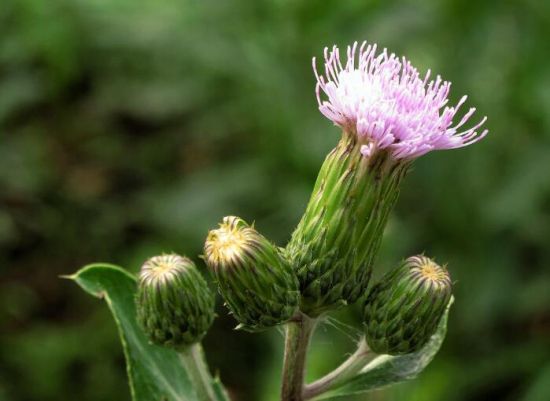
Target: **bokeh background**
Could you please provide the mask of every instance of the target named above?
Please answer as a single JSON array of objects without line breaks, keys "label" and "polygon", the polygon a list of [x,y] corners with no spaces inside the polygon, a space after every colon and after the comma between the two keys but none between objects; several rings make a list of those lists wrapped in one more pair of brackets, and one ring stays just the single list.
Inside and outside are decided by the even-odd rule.
[{"label": "bokeh background", "polygon": [[[401,198],[388,226],[377,270],[378,274],[406,256],[424,251],[449,266],[456,284],[448,336],[439,355],[418,380],[357,398],[363,400],[433,401],[484,400],[546,401],[550,399],[550,43],[550,1],[496,1],[250,0],[0,0],[0,401],[129,400],[122,353],[107,307],[59,277],[93,261],[110,261],[136,272],[144,258],[170,250],[198,258],[205,235],[225,214],[238,214],[283,246],[303,211],[322,159],[339,138],[338,130],[317,111],[310,57],[322,54],[323,46],[368,39],[409,58],[422,72],[429,68],[453,82],[452,101],[467,93],[481,116],[488,115],[490,135],[478,145],[455,151],[433,153],[419,159],[403,187]],[[219,304],[220,315],[205,342],[212,369],[219,371],[236,401],[277,400],[282,338],[277,330],[255,335],[232,331],[234,323]],[[309,377],[325,373],[351,351],[358,311],[352,308],[335,316],[345,324],[328,324],[317,334],[311,355]]]}]

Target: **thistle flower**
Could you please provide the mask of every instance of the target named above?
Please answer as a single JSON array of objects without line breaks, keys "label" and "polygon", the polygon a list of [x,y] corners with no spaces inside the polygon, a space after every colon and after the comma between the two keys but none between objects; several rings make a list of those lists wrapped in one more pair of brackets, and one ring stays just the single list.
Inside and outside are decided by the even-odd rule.
[{"label": "thistle flower", "polygon": [[215,299],[206,282],[190,259],[173,254],[152,257],[146,261],[142,267],[139,277],[139,284],[136,298],[138,322],[151,342],[156,344],[181,350],[201,340],[211,325],[214,318],[214,305]]},{"label": "thistle flower", "polygon": [[[476,142],[483,138],[488,131],[477,131],[486,120],[486,117],[472,127],[461,131],[459,130],[475,112],[475,108],[471,108],[463,116],[457,124],[453,125],[453,120],[468,97],[463,96],[454,108],[447,106],[451,82],[443,81],[439,75],[434,80],[430,80],[430,70],[422,79],[416,68],[404,57],[400,59],[393,54],[388,55],[386,48],[377,55],[377,46],[363,42],[357,55],[357,42],[352,46],[347,48],[347,60],[344,66],[341,61],[339,50],[335,45],[330,53],[325,47],[325,76],[318,73],[314,57],[313,66],[317,80],[316,91],[320,111],[342,129],[355,135],[361,144],[361,153],[368,157],[374,152],[385,149],[396,159],[413,159],[433,150],[460,148]],[[327,97],[324,101],[322,93]]]},{"label": "thistle flower", "polygon": [[471,108],[456,125],[451,122],[466,99],[462,98],[455,107],[446,107],[450,84],[439,77],[429,82],[429,71],[422,80],[416,69],[405,59],[399,59],[385,50],[376,55],[376,45],[362,44],[357,55],[357,43],[347,49],[348,59],[344,66],[341,61],[338,48],[325,49],[325,76],[317,73],[315,59],[313,63],[317,82],[316,91],[320,111],[342,129],[342,138],[323,163],[307,208],[286,249],[288,257],[298,276],[302,295],[301,310],[313,316],[354,302],[366,291],[388,217],[398,197],[400,184],[414,159],[432,150],[464,147],[486,136],[487,130],[478,134],[477,130],[485,120],[464,131],[458,132],[476,110]]},{"label": "thistle flower", "polygon": [[284,322],[291,318],[297,309],[299,301],[298,283],[295,274],[287,261],[282,255],[279,249],[243,220],[234,216],[229,216],[224,218],[218,229],[212,230],[208,234],[205,245],[205,260],[215,277],[221,294],[232,313],[239,322],[238,328],[250,331],[258,331]]},{"label": "thistle flower", "polygon": [[424,256],[413,256],[404,261],[400,266],[387,274],[371,290],[364,304],[364,316],[366,339],[370,349],[379,354],[405,354],[417,351],[424,346],[435,332],[448,304],[451,297],[451,280],[446,268],[438,265],[430,259]]}]

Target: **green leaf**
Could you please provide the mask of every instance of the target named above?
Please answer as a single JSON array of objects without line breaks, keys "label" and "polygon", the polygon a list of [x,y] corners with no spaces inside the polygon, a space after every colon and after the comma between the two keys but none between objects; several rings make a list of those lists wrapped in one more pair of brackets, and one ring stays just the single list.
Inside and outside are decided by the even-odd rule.
[{"label": "green leaf", "polygon": [[[83,268],[68,278],[73,280],[87,292],[94,296],[105,300],[111,311],[118,328],[126,360],[130,389],[133,401],[199,401],[192,386],[190,377],[176,352],[149,343],[147,339],[137,324],[134,298],[137,286],[136,278],[122,268],[113,265],[103,264],[94,264]],[[229,401],[229,399],[217,377],[213,382],[214,389],[217,397],[217,401]]]},{"label": "green leaf", "polygon": [[344,397],[364,393],[397,383],[413,379],[417,377],[426,367],[432,360],[439,350],[443,342],[447,328],[448,313],[455,298],[451,298],[448,305],[445,313],[440,322],[437,330],[428,343],[419,352],[398,356],[382,355],[373,360],[369,363],[355,376],[340,386],[321,395],[316,398],[318,400],[340,400]]}]

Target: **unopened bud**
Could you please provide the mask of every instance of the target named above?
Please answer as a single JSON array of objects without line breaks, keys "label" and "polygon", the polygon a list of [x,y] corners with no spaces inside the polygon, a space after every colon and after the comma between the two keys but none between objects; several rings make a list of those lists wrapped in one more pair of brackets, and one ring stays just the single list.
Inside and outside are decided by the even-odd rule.
[{"label": "unopened bud", "polygon": [[435,332],[450,300],[452,291],[450,277],[446,268],[440,266],[425,256],[414,256],[407,259],[397,268],[385,275],[371,290],[364,305],[364,320],[366,327],[366,339],[371,350],[377,353],[395,355],[416,352],[426,344]]},{"label": "unopened bud", "polygon": [[239,217],[230,216],[224,218],[219,228],[209,232],[205,245],[205,260],[216,279],[221,294],[225,300],[228,307],[239,323],[238,327],[250,331],[258,331],[287,321],[296,312],[299,302],[298,282],[292,269],[287,261],[282,255],[279,249]]},{"label": "unopened bud", "polygon": [[206,282],[190,259],[173,254],[153,257],[145,262],[140,272],[138,290],[136,299],[137,305],[137,320],[150,341],[158,345],[181,349],[201,340],[211,325],[214,318],[214,305],[215,299]]}]

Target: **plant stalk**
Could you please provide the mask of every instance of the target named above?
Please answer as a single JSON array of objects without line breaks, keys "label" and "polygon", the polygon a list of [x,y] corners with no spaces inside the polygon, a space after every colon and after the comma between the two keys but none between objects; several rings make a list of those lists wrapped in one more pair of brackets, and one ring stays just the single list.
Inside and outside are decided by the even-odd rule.
[{"label": "plant stalk", "polygon": [[190,377],[194,389],[200,401],[216,401],[216,397],[212,386],[213,380],[211,376],[205,359],[203,350],[200,343],[196,343],[179,352],[180,359],[185,367]]},{"label": "plant stalk", "polygon": [[358,347],[354,354],[353,354],[337,368],[320,379],[306,386],[303,392],[303,400],[308,400],[317,396],[345,382],[351,378],[367,365],[371,361],[378,356],[378,354],[371,352],[364,338],[358,343]]},{"label": "plant stalk", "polygon": [[317,320],[309,317],[301,313],[286,324],[285,348],[282,379],[281,401],[304,401],[303,393],[307,351]]}]

